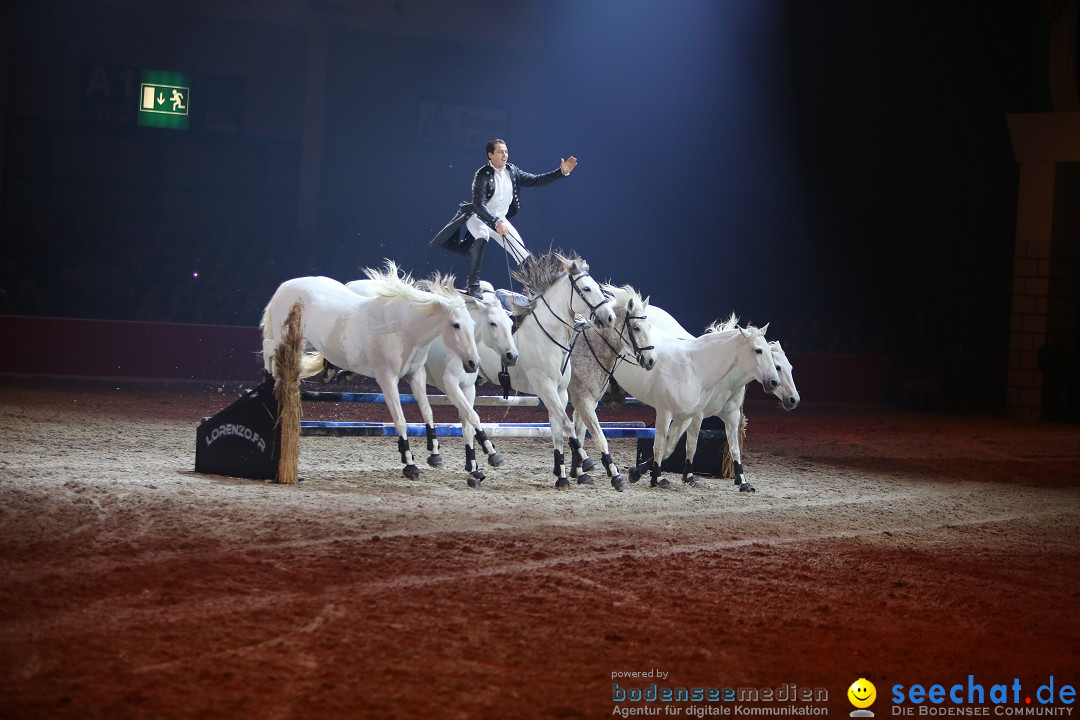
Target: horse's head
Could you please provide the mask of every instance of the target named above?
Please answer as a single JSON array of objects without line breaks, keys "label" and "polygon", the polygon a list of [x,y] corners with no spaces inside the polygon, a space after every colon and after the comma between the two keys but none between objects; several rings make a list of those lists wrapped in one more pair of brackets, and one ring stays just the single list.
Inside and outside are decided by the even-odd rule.
[{"label": "horse's head", "polygon": [[447,349],[458,357],[467,372],[476,372],[479,367],[479,355],[476,344],[476,326],[464,296],[454,288],[455,276],[435,273],[432,279],[421,281],[417,284],[438,299],[444,316],[444,322],[440,329],[440,335]]},{"label": "horse's head", "polygon": [[785,410],[792,410],[797,407],[801,399],[793,378],[793,368],[784,351],[778,341],[770,341],[769,346],[772,354],[774,365],[780,379],[780,385],[772,392],[781,400],[782,406]]},{"label": "horse's head", "polygon": [[480,361],[475,338],[475,324],[469,312],[463,299],[443,299],[446,306],[446,318],[440,333],[446,347],[460,359],[465,370],[470,373],[478,370]]},{"label": "horse's head", "polygon": [[466,303],[476,327],[476,341],[496,352],[507,367],[516,365],[519,354],[513,334],[513,324],[508,312],[495,300],[479,300],[466,296]]},{"label": "horse's head", "polygon": [[572,313],[586,314],[583,310],[588,309],[587,317],[599,328],[614,328],[616,318],[611,298],[604,293],[598,282],[591,277],[587,263],[583,259],[558,256],[564,264],[564,268],[573,291],[570,297],[570,306]]},{"label": "horse's head", "polygon": [[646,370],[651,370],[656,362],[656,354],[652,339],[652,326],[647,315],[648,299],[642,299],[638,291],[628,285],[620,287],[604,284],[602,290],[612,298],[617,318],[616,329],[624,348],[630,351],[639,366]]},{"label": "horse's head", "polygon": [[761,328],[750,326],[738,329],[747,348],[751,359],[753,376],[760,382],[767,392],[772,393],[780,386],[780,378],[774,363],[772,353],[765,335],[769,324]]}]

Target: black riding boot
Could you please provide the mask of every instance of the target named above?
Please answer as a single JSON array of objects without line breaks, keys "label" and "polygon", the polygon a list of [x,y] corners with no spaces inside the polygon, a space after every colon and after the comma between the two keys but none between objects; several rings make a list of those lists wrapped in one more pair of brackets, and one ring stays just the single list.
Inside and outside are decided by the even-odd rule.
[{"label": "black riding boot", "polygon": [[468,273],[466,281],[466,292],[476,298],[483,300],[483,295],[479,283],[479,275],[485,249],[488,242],[487,238],[476,238],[472,246],[469,251],[469,262]]}]

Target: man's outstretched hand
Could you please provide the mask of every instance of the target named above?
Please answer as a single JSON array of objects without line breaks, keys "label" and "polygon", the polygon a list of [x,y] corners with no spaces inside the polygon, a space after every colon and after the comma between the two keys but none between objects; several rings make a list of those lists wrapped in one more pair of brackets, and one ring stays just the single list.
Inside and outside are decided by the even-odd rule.
[{"label": "man's outstretched hand", "polygon": [[573,155],[565,159],[561,159],[560,164],[560,169],[564,175],[569,175],[576,166],[577,164],[577,159]]}]

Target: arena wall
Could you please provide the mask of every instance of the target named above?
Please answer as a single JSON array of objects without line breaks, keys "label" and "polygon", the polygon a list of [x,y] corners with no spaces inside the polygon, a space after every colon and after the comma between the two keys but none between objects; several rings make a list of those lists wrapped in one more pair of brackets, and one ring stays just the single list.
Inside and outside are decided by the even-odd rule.
[{"label": "arena wall", "polygon": [[[7,353],[0,353],[0,374],[10,375],[180,381],[227,381],[256,382],[262,379],[261,335],[257,327],[157,323],[0,315],[0,330],[9,340]],[[794,354],[789,355],[795,369],[795,376],[803,402],[856,403],[885,404],[889,366],[888,359],[878,356]],[[752,400],[760,393],[750,392]]]}]

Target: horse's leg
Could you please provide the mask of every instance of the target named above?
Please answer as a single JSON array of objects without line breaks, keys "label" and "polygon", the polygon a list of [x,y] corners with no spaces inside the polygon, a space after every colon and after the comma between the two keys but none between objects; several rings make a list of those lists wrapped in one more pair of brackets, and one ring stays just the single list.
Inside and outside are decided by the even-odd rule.
[{"label": "horse's leg", "polygon": [[724,424],[728,447],[734,471],[734,479],[733,484],[742,492],[756,492],[756,490],[745,478],[741,461],[741,449],[739,439],[739,431],[742,418],[742,403],[732,409],[725,412],[722,417]]},{"label": "horse's leg", "polygon": [[670,423],[670,413],[668,413],[666,422],[661,419],[661,413],[658,409],[654,426],[653,457],[630,467],[628,471],[629,482],[636,483],[647,471],[652,474],[652,485],[666,488],[671,486],[666,480],[658,480],[660,473],[660,464],[665,458],[658,455],[658,441],[661,436],[661,422],[665,430]]},{"label": "horse's leg", "polygon": [[595,470],[597,464],[588,455],[584,447],[583,438],[579,439],[575,432],[574,425],[565,410],[569,400],[567,387],[563,386],[559,390],[560,407],[562,411],[562,416],[565,420],[565,431],[572,454],[572,465],[579,464],[584,473],[577,478],[578,484],[593,484],[592,478],[588,476],[588,472]]},{"label": "horse's leg", "polygon": [[416,400],[425,424],[428,455],[427,462],[429,466],[438,468],[442,466],[443,462],[439,447],[439,441],[437,437],[432,410],[427,396],[426,371],[425,365],[420,365],[418,369],[405,377]]},{"label": "horse's leg", "polygon": [[[543,379],[535,389],[537,395],[548,411],[549,426],[551,434],[554,460],[553,474],[557,477],[555,485],[556,489],[561,490],[568,489],[570,485],[565,467],[563,450],[565,436],[573,434],[573,425],[565,411],[565,400],[561,406],[559,389],[554,382],[548,379]],[[573,444],[579,445],[574,437]]]},{"label": "horse's leg", "polygon": [[[571,451],[571,460],[570,477],[577,480],[578,484],[592,484],[593,480],[583,468],[582,453]],[[582,414],[577,410],[575,405],[574,415],[572,419],[573,429],[571,436],[572,441],[583,447],[586,435],[586,425]],[[595,468],[595,462],[590,460],[590,469]],[[588,401],[579,399],[580,403],[584,406]]]},{"label": "horse's leg", "polygon": [[407,433],[407,424],[401,405],[396,376],[384,373],[376,379],[383,394],[398,435],[398,447],[404,467],[403,474],[410,480],[420,479],[420,470],[416,465],[409,444]]},{"label": "horse's leg", "polygon": [[444,384],[448,397],[457,409],[461,420],[466,460],[465,469],[469,476],[466,481],[470,487],[477,487],[486,478],[476,461],[474,442],[475,438],[480,438],[486,452],[489,446],[493,455],[497,457],[498,463],[489,461],[493,465],[501,464],[502,460],[481,427],[479,417],[473,407],[475,396],[475,384],[468,381],[468,375],[463,379],[449,379]]},{"label": "horse's leg", "polygon": [[643,474],[648,471],[651,463],[651,459],[644,460],[646,461],[630,466],[627,473],[630,483],[637,483]]},{"label": "horse's leg", "polygon": [[277,339],[271,338],[265,338],[263,341],[263,350],[264,368],[266,372],[272,376],[273,374],[273,362],[278,343]]},{"label": "horse's leg", "polygon": [[[575,406],[575,422],[580,417],[583,425],[587,427],[597,445],[602,462],[613,487],[620,492],[625,491],[629,486],[627,482],[622,476],[618,467],[614,462],[610,453],[610,447],[596,414],[596,409],[598,398],[589,398],[582,405],[580,409]],[[578,438],[583,441],[585,432],[579,432]]]},{"label": "horse's leg", "polygon": [[[452,395],[451,400],[457,406],[462,417],[474,428],[476,440],[480,449],[487,455],[489,466],[498,467],[504,463],[504,458],[497,451],[493,443],[484,430],[478,414],[474,409],[476,389],[475,382],[465,382],[466,388],[460,388],[452,384],[447,393]],[[459,392],[455,394],[453,388],[459,388]]]},{"label": "horse's leg", "polygon": [[463,438],[465,442],[465,469],[468,474],[467,483],[469,487],[478,488],[480,484],[486,477],[476,460],[474,444],[476,428],[463,417],[462,424]]},{"label": "horse's leg", "polygon": [[[580,412],[577,410],[578,404],[574,402],[574,413],[572,420],[574,427],[574,435],[582,445],[585,439],[585,426]],[[581,473],[581,465],[580,458],[574,453],[571,459],[571,468],[569,474],[571,478],[578,478]]]},{"label": "horse's leg", "polygon": [[500,467],[504,462],[504,458],[496,449],[493,442],[487,435],[483,428],[478,414],[474,408],[475,404],[476,388],[475,382],[470,382],[463,391],[463,395],[466,399],[466,407],[469,413],[470,422],[475,428],[475,435],[481,448],[487,456],[488,464],[492,467]]},{"label": "horse's leg", "polygon": [[[696,453],[696,448],[703,419],[703,414],[698,413],[689,421],[684,421],[682,427],[686,427],[686,434],[685,455],[683,473],[683,482],[693,487],[700,487],[701,483],[693,472],[693,459]],[[681,429],[676,439],[682,434]],[[672,451],[675,443],[672,443]]]},{"label": "horse's leg", "polygon": [[649,468],[651,479],[651,486],[667,489],[671,487],[670,483],[662,477],[661,462],[666,456],[667,442],[672,422],[672,412],[665,410],[657,410],[657,414],[653,449],[654,453]]}]

